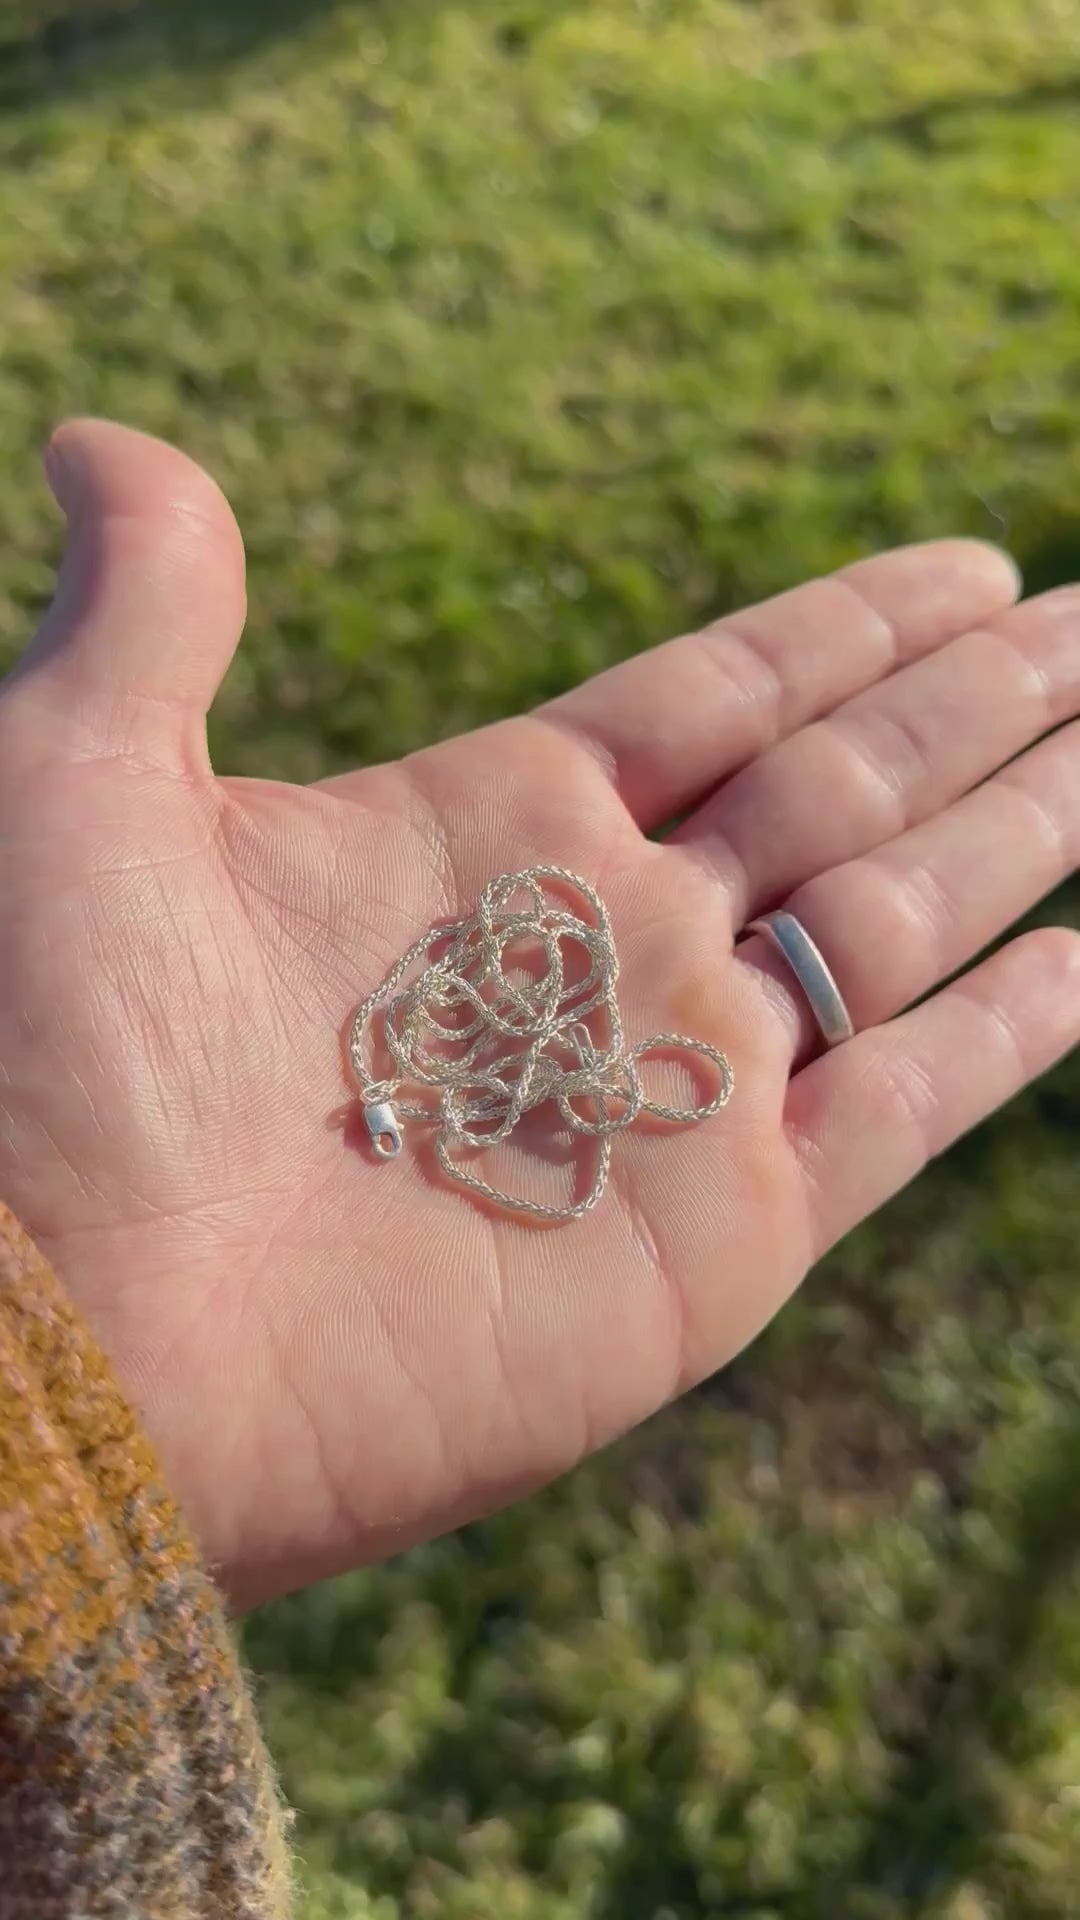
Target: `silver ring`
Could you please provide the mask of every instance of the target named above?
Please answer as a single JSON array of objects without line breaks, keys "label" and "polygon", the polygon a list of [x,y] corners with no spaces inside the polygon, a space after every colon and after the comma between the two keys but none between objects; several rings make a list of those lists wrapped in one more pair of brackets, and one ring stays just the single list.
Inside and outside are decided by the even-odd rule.
[{"label": "silver ring", "polygon": [[818,947],[797,918],[787,911],[776,911],[750,922],[745,932],[760,934],[780,953],[797,979],[827,1046],[831,1048],[854,1037],[855,1029],[846,1005],[832,973]]}]

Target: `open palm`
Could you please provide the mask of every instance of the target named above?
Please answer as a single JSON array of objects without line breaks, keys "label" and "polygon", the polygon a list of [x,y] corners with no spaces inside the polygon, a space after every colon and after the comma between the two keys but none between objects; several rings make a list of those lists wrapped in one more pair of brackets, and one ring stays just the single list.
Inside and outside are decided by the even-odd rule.
[{"label": "open palm", "polygon": [[[1080,1035],[1080,938],[1064,929],[1030,934],[905,1014],[1076,865],[1080,822],[1080,700],[1080,594],[1070,590],[1016,607],[1012,568],[990,548],[951,542],[885,555],[629,662],[535,715],[311,788],[214,777],[203,723],[243,625],[243,561],[234,522],[213,484],[175,452],[115,427],[80,423],[54,442],[49,469],[71,526],[56,604],[0,698],[0,1190],[58,1265],[142,1408],[204,1546],[241,1602],[432,1533],[555,1474],[730,1358],[761,1327],[830,1244]],[[552,861],[586,875],[609,904],[622,963],[620,999],[630,1040],[673,1028],[724,1048],[735,1066],[736,1096],[721,1116],[676,1132],[634,1127],[615,1139],[611,1188],[597,1211],[563,1229],[535,1228],[448,1189],[414,1139],[389,1167],[365,1153],[341,1043],[352,1010],[423,930],[471,911],[492,875]],[[734,943],[753,913],[789,899],[830,960],[861,1033],[823,1058],[793,983],[759,938]],[[516,1184],[554,1201],[574,1196],[581,1147],[529,1133],[517,1154]],[[678,815],[684,823],[661,844],[646,836]]]}]

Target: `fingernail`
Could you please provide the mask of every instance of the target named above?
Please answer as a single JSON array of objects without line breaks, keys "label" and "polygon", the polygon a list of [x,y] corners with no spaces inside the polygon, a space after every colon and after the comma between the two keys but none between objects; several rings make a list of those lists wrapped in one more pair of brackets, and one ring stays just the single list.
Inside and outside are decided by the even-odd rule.
[{"label": "fingernail", "polygon": [[77,448],[54,439],[47,444],[43,461],[47,480],[57,502],[68,519],[72,520],[79,516],[86,498],[86,476],[82,456]]}]

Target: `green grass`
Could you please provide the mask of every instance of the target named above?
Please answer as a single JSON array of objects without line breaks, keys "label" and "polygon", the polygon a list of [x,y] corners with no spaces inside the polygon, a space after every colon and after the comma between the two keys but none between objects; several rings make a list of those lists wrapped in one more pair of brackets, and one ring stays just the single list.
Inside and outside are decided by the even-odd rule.
[{"label": "green grass", "polygon": [[[214,724],[222,764],[308,776],[516,707],[675,629],[883,542],[959,528],[1007,539],[1038,586],[1080,571],[1080,247],[1080,18],[1069,0],[393,0],[0,1],[0,640],[10,655],[47,594],[57,535],[32,463],[58,414],[100,408],[177,439],[207,460],[235,499],[251,552],[252,625]],[[1080,1914],[1080,1188],[1080,1075],[1075,1064],[1013,1109],[829,1262],[762,1344],[712,1389],[546,1497],[458,1539],[268,1611],[249,1630],[271,1737],[300,1818],[312,1920],[692,1920],[1051,1920]]]}]

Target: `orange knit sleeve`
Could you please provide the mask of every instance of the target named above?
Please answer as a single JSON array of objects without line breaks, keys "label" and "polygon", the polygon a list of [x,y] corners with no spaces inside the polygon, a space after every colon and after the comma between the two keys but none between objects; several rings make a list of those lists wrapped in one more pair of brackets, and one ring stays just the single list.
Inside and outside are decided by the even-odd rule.
[{"label": "orange knit sleeve", "polygon": [[6,1210],[0,1207],[0,1915],[10,1920],[283,1920],[290,1907],[290,1881],[278,1793],[220,1602],[163,1482],[157,1459],[97,1347],[49,1267]]}]

